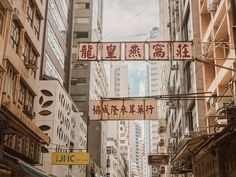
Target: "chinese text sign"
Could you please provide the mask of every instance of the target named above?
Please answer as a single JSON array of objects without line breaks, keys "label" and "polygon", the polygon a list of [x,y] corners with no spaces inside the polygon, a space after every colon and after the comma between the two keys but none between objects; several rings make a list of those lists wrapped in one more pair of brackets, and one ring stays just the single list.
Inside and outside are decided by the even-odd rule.
[{"label": "chinese text sign", "polygon": [[106,100],[90,101],[89,112],[90,120],[156,120],[157,118],[157,107],[156,100],[150,99],[146,99],[148,100]]}]

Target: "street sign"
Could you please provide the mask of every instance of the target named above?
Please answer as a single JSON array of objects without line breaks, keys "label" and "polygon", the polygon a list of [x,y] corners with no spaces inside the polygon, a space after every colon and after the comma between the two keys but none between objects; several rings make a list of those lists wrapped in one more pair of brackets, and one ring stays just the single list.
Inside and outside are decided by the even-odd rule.
[{"label": "street sign", "polygon": [[52,154],[52,160],[51,158],[52,165],[88,165],[89,163],[90,154],[89,153],[81,152],[66,153],[62,153],[54,152]]},{"label": "street sign", "polygon": [[190,41],[154,41],[148,42],[143,42],[86,42],[78,43],[78,61],[136,61],[143,61],[148,60],[152,61],[165,60],[171,60],[169,59],[178,60],[193,60],[193,43]]},{"label": "street sign", "polygon": [[157,120],[157,103],[155,99],[140,99],[136,100],[130,99],[119,99],[115,100],[100,100],[90,101],[89,112],[90,121],[91,120]]},{"label": "street sign", "polygon": [[168,163],[168,155],[160,154],[156,154],[152,155],[148,155],[148,164],[151,165],[167,165]]}]

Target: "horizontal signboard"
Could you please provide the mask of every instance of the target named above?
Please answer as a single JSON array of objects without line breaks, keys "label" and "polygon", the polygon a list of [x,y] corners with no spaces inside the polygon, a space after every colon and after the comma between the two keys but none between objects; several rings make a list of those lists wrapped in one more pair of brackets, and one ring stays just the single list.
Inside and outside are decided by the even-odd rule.
[{"label": "horizontal signboard", "polygon": [[81,152],[65,153],[61,153],[53,152],[52,155],[52,165],[88,165],[89,163],[90,154],[89,153]]},{"label": "horizontal signboard", "polygon": [[167,165],[168,163],[168,155],[160,154],[156,155],[158,154],[153,154],[155,155],[148,155],[148,165]]},{"label": "horizontal signboard", "polygon": [[102,100],[90,101],[89,112],[90,120],[156,120],[157,118],[157,105],[156,100],[152,99],[140,100],[125,99],[122,99],[118,100]]},{"label": "horizontal signboard", "polygon": [[160,41],[156,42],[152,41],[153,42],[101,42],[97,42],[78,43],[78,60],[81,61],[119,61],[123,60],[128,61],[137,61],[150,60],[154,61],[163,60],[171,60],[169,59],[178,60],[193,60],[193,43],[190,41],[180,41],[168,42]]}]

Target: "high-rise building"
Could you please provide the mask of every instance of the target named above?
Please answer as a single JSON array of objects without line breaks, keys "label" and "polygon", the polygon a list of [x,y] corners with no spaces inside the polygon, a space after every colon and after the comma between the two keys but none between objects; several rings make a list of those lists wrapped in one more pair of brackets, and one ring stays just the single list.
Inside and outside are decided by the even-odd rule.
[{"label": "high-rise building", "polygon": [[[130,144],[129,139],[130,123],[127,121],[113,121],[107,123],[107,139],[112,139],[117,140],[116,145],[116,153],[117,159],[123,161],[118,163],[117,164],[117,170],[123,169],[123,174],[126,176],[129,176],[130,170]],[[127,97],[129,94],[128,73],[128,67],[127,65],[117,64],[111,64],[110,67],[110,85],[109,96],[112,97]],[[112,175],[112,173],[109,169],[106,169],[109,171],[106,171]],[[112,158],[108,160],[112,163]],[[106,143],[110,144],[109,142]],[[125,164],[124,169],[123,167]],[[121,165],[121,167],[118,166]],[[111,156],[110,154],[109,157]]]},{"label": "high-rise building", "polygon": [[[192,175],[191,164],[191,160],[190,156],[183,158],[178,158],[181,154],[180,150],[183,144],[190,139],[194,139],[195,135],[201,133],[206,125],[205,118],[205,114],[204,101],[199,99],[177,100],[170,98],[165,106],[161,106],[162,112],[162,122],[159,122],[164,125],[159,127],[159,132],[166,132],[166,136],[160,136],[160,151],[165,147],[165,151],[169,153],[171,163],[164,171],[168,177],[171,174],[176,174],[181,176],[181,173],[188,175]],[[197,1],[189,0],[184,1],[169,1],[169,21],[168,26],[170,30],[170,41],[193,41],[194,47],[194,56],[198,56],[201,51],[200,42],[199,15],[199,5]],[[172,61],[168,70],[167,83],[166,82],[167,87],[163,86],[167,91],[167,95],[171,95],[192,94],[204,93],[203,84],[203,67],[202,63],[186,61]],[[165,127],[165,122],[167,125],[167,130]]]},{"label": "high-rise building", "polygon": [[[96,100],[102,97],[106,97],[108,93],[108,82],[103,63],[91,62],[77,61],[77,48],[78,42],[97,42],[101,40],[102,36],[102,20],[103,0],[99,1],[81,0],[75,0],[74,9],[74,21],[73,44],[73,65],[71,77],[71,95],[75,103],[79,110],[83,113],[82,117],[88,126],[88,150],[91,154],[92,160],[97,166],[101,168],[102,173],[105,173],[106,165],[106,155],[105,157],[106,149],[106,122],[97,122],[95,121],[89,122],[89,117],[88,113],[89,107],[89,100]],[[91,163],[91,168],[93,167]]]},{"label": "high-rise building", "polygon": [[130,126],[130,145],[132,150],[131,151],[131,175],[137,177],[141,177],[142,174],[143,176],[143,150],[143,145],[141,147],[139,143],[142,141],[143,144],[143,136],[142,132],[143,130],[142,125],[139,125],[141,124],[137,122],[133,122]]},{"label": "high-rise building", "polygon": [[33,165],[41,163],[41,149],[43,144],[49,144],[49,138],[35,123],[34,119],[37,111],[34,102],[37,91],[40,67],[41,69],[40,62],[42,59],[42,52],[44,28],[46,5],[46,1],[18,0],[1,0],[0,3],[0,80],[1,87],[0,92],[1,97],[0,122],[0,176],[29,176],[33,175],[44,176],[49,176],[44,172],[39,170],[35,167]]},{"label": "high-rise building", "polygon": [[42,66],[40,79],[47,79],[45,80],[57,79],[66,89],[69,93],[70,84],[71,62],[72,54],[71,52],[73,35],[72,37],[73,21],[73,1],[63,0],[59,1],[53,0],[47,0],[47,12],[45,23],[45,32],[43,37],[44,41],[43,52],[43,59],[41,62]]}]

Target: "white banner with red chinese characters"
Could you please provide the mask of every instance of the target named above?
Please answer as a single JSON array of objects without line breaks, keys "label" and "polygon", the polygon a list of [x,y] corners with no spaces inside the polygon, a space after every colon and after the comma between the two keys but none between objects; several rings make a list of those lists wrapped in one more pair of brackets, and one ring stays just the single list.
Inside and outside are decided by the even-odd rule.
[{"label": "white banner with red chinese characters", "polygon": [[98,42],[78,43],[78,60],[81,61],[120,61],[122,60],[127,61],[157,60],[155,61],[161,60],[193,60],[193,43],[190,41],[175,41],[171,42],[159,41],[155,42],[153,41],[151,42]]},{"label": "white banner with red chinese characters", "polygon": [[89,112],[89,113],[90,120],[157,120],[157,104],[156,100],[152,99],[147,99],[143,100],[139,99],[140,100],[126,99],[120,99],[118,100],[98,100],[90,101]]}]

